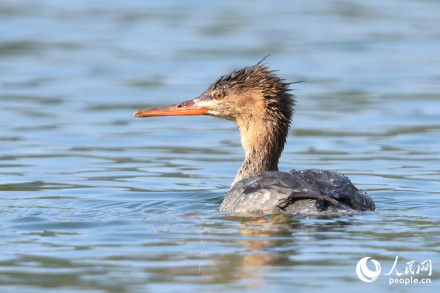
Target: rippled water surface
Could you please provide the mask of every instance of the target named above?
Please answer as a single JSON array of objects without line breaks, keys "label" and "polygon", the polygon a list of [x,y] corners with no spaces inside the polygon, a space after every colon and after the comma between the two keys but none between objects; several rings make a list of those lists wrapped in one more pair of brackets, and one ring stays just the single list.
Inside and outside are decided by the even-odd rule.
[{"label": "rippled water surface", "polygon": [[[439,288],[440,258],[440,26],[439,1],[119,1],[0,1],[0,292],[280,292],[309,291],[367,292],[376,291],[433,292]],[[375,199],[377,212],[355,216],[323,219],[299,217],[268,218],[266,222],[220,213],[218,208],[244,158],[237,127],[232,122],[206,117],[132,118],[134,109],[174,103],[195,97],[220,75],[256,62],[270,53],[267,63],[288,81],[307,81],[294,85],[297,103],[293,125],[279,169],[330,168],[343,172]],[[432,262],[431,284],[389,285],[389,273],[398,255],[396,270],[404,277],[412,276],[407,263],[415,260],[413,267],[428,259]],[[375,282],[363,283],[355,273],[358,260],[368,256],[380,262],[382,272]]]}]

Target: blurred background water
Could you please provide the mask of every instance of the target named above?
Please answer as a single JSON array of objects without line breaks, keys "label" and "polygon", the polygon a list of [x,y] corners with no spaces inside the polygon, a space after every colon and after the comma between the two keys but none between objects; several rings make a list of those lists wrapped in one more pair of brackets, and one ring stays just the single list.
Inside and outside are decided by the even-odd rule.
[{"label": "blurred background water", "polygon": [[[1,0],[0,9],[0,292],[213,292],[322,291],[335,288],[340,292],[362,292],[396,290],[400,292],[432,292],[439,288],[440,204],[440,1],[246,1],[35,1]],[[323,219],[291,217],[279,222],[262,223],[217,212],[218,208],[244,158],[237,129],[233,123],[207,117],[181,117],[133,119],[134,109],[170,104],[196,97],[221,75],[257,62],[269,53],[267,63],[288,81],[307,81],[294,85],[297,103],[293,125],[279,169],[330,168],[343,172],[375,199],[378,212],[358,216]],[[361,258],[368,256],[381,262],[383,274],[391,270],[396,254],[399,258],[397,268],[402,274],[408,261],[415,260],[415,265],[427,259],[433,262],[432,284],[388,285],[388,276],[381,275],[374,283],[364,283],[356,277],[355,266]]]}]

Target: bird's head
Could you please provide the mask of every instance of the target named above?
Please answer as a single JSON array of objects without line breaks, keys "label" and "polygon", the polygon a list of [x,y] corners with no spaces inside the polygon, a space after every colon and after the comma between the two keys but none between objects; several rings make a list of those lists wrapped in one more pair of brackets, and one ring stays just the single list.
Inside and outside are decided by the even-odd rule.
[{"label": "bird's head", "polygon": [[289,92],[289,84],[275,75],[267,66],[259,62],[258,64],[240,69],[221,77],[216,81],[210,85],[208,89],[195,99],[169,106],[144,110],[138,110],[134,112],[134,116],[141,117],[175,116],[188,115],[207,115],[229,120],[235,121],[240,127],[249,123],[267,123],[276,124],[282,127],[288,127],[290,123],[293,112],[293,106],[294,102],[293,97]]}]

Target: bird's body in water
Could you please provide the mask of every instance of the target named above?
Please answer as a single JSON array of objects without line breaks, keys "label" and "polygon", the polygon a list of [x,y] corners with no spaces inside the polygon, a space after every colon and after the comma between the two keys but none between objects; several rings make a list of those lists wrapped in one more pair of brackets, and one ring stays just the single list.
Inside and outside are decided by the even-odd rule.
[{"label": "bird's body in water", "polygon": [[333,215],[342,214],[352,214],[362,211],[375,209],[374,203],[366,193],[357,189],[347,177],[335,171],[315,169],[285,172],[278,172],[278,161],[282,153],[293,114],[294,98],[289,92],[290,84],[279,78],[260,61],[258,64],[241,69],[221,77],[208,88],[205,92],[195,99],[170,106],[136,111],[134,117],[148,117],[186,115],[208,115],[234,121],[239,126],[242,144],[246,155],[229,192],[220,207],[220,211],[257,215],[280,214]]}]

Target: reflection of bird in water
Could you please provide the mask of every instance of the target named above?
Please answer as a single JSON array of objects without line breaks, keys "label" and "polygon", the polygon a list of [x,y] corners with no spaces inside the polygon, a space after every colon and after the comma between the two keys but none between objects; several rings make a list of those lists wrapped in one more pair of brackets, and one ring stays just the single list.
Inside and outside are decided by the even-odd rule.
[{"label": "reflection of bird in water", "polygon": [[239,170],[232,187],[220,207],[220,211],[250,214],[306,214],[317,215],[350,214],[366,210],[374,210],[375,206],[371,198],[364,192],[356,188],[347,177],[335,171],[315,169],[285,172],[278,171],[278,161],[284,146],[293,113],[294,100],[289,91],[290,84],[279,78],[260,61],[258,64],[241,69],[221,77],[197,98],[171,106],[136,111],[133,116],[140,117],[173,116],[180,115],[208,115],[234,121],[238,124],[241,135],[241,141],[246,154],[244,162]]}]

